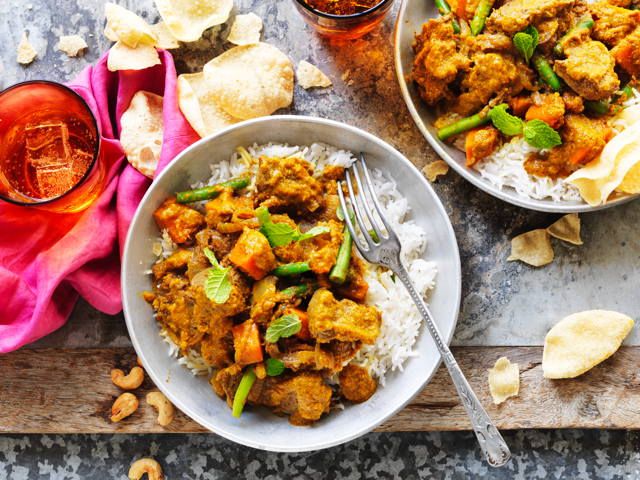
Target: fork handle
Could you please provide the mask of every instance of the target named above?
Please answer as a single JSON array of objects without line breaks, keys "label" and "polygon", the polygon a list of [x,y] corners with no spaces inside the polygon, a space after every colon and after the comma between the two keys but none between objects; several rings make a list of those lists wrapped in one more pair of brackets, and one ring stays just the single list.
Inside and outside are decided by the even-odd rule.
[{"label": "fork handle", "polygon": [[509,449],[499,432],[481,405],[444,340],[427,307],[418,293],[404,265],[400,263],[392,269],[405,286],[425,321],[436,345],[443,359],[466,411],[481,447],[490,465],[496,467],[504,465],[509,461],[511,454]]}]

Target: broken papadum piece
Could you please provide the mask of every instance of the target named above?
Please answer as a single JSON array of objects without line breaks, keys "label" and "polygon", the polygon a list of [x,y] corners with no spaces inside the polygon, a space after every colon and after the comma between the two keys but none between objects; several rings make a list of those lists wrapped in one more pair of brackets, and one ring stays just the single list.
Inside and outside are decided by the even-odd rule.
[{"label": "broken papadum piece", "polygon": [[81,52],[89,47],[82,37],[75,35],[70,36],[61,36],[57,45],[57,49],[65,53],[70,57],[78,57]]},{"label": "broken papadum piece", "polygon": [[139,42],[153,44],[158,40],[155,34],[143,19],[134,13],[120,6],[113,3],[105,3],[105,12],[107,20],[107,26],[111,29],[107,35],[107,28],[105,28],[105,32],[110,40],[113,38],[108,36],[113,32],[118,39],[127,45],[132,48],[136,48]]},{"label": "broken papadum piece", "polygon": [[288,58],[279,49],[264,43],[234,47],[204,65],[204,74],[207,85],[213,97],[227,113],[237,118],[248,119],[271,115],[275,111],[290,105],[293,99],[293,71]]},{"label": "broken papadum piece", "polygon": [[229,15],[234,5],[232,0],[155,0],[158,10],[167,27],[174,37],[183,42],[194,42],[201,38],[204,31],[210,27],[224,23],[229,17]]},{"label": "broken papadum piece", "polygon": [[155,47],[167,50],[179,48],[180,46],[179,42],[173,35],[167,27],[165,23],[161,21],[161,22],[150,26],[151,30],[154,32],[158,39],[154,44]]},{"label": "broken papadum piece", "polygon": [[260,33],[263,27],[262,20],[258,16],[253,13],[249,13],[248,15],[237,15],[232,26],[231,31],[227,39],[228,41],[237,45],[246,45],[255,44],[260,42]]},{"label": "broken papadum piece", "polygon": [[506,260],[511,261],[520,260],[526,263],[537,267],[545,265],[551,262],[554,258],[554,254],[549,241],[549,233],[544,229],[537,229],[518,236],[512,239],[512,247],[511,256]]},{"label": "broken papadum piece", "polygon": [[583,243],[580,238],[580,220],[577,213],[573,213],[564,216],[545,230],[550,234],[550,235],[573,244],[582,245]]},{"label": "broken papadum piece", "polygon": [[121,118],[121,127],[120,142],[129,162],[141,173],[150,178],[154,178],[163,141],[163,97],[144,91],[138,91],[133,97],[128,108]]},{"label": "broken papadum piece", "polygon": [[606,359],[616,351],[630,331],[634,323],[630,317],[617,312],[598,310],[593,310],[573,314],[563,319],[550,330],[545,339],[542,365],[545,378],[557,379],[566,378],[573,378],[587,371]]},{"label": "broken papadum piece", "polygon": [[449,169],[449,165],[443,160],[437,160],[439,161],[432,162],[427,165],[422,169],[423,173],[427,176],[427,178],[431,183],[435,182],[437,176],[442,175],[446,175]]},{"label": "broken papadum piece", "polygon": [[518,364],[513,364],[505,357],[501,357],[496,362],[494,368],[488,371],[488,380],[491,394],[495,404],[499,404],[503,402],[509,397],[518,395],[519,389],[519,371]]},{"label": "broken papadum piece", "polygon": [[128,70],[139,70],[151,67],[155,65],[161,64],[157,51],[152,45],[145,43],[139,43],[136,48],[131,48],[120,40],[110,49],[107,63],[109,71]]},{"label": "broken papadum piece", "polygon": [[178,77],[177,88],[177,92],[179,107],[184,116],[197,133],[203,138],[225,127],[241,122],[242,120],[226,113],[213,97],[204,78],[204,74],[201,72],[196,74],[183,74]]},{"label": "broken papadum piece", "polygon": [[23,65],[26,65],[32,62],[36,57],[37,53],[34,47],[29,43],[25,32],[24,31],[21,40],[17,50],[17,62]]},{"label": "broken papadum piece", "polygon": [[303,60],[299,64],[296,74],[299,83],[302,88],[307,89],[314,87],[328,87],[332,85],[331,80],[315,66]]}]

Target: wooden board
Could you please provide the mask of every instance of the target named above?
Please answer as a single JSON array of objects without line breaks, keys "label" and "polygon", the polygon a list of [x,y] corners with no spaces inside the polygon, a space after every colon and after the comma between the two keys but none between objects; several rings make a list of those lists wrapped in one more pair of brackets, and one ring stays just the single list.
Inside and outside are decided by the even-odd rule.
[{"label": "wooden board", "polygon": [[[453,353],[488,413],[500,429],[533,428],[640,428],[640,347],[623,347],[612,357],[576,379],[550,380],[542,378],[542,347],[453,347]],[[203,432],[208,431],[178,411],[169,427],[162,427],[156,422],[157,412],[145,402],[146,393],[157,389],[147,377],[141,388],[132,391],[140,401],[139,410],[119,423],[110,422],[110,407],[123,390],[111,383],[110,370],[118,367],[127,371],[137,363],[134,349],[116,349],[67,349],[21,350],[0,356],[0,408],[0,433],[136,433],[159,432]],[[401,412],[380,427],[378,431],[456,430],[470,429],[469,421],[445,368],[441,366],[430,384]],[[501,355],[520,365],[520,394],[498,406],[493,404],[487,384],[487,371]]]}]

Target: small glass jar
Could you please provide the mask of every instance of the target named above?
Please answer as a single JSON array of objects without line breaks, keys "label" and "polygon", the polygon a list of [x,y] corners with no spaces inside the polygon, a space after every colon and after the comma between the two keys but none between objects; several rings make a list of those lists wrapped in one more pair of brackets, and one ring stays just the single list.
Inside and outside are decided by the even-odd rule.
[{"label": "small glass jar", "polygon": [[350,15],[338,15],[326,13],[313,8],[303,0],[294,0],[294,4],[306,22],[310,25],[321,35],[336,40],[349,40],[361,37],[374,29],[383,19],[393,4],[395,0],[383,0],[371,8],[363,12]]},{"label": "small glass jar", "polygon": [[[69,87],[54,82],[38,80],[23,82],[10,87],[0,93],[0,177],[0,200],[21,206],[37,208],[62,213],[75,213],[87,208],[100,196],[106,179],[106,166],[100,148],[100,133],[95,115],[82,97]],[[57,189],[60,193],[53,196],[40,196],[32,193],[36,190],[26,187],[34,183],[33,171],[29,171],[33,162],[25,158],[27,147],[27,128],[59,127],[64,124],[65,131],[80,132],[75,138],[82,137],[85,150],[73,150],[73,143],[65,141],[64,148],[68,156],[82,154],[86,170],[78,181],[67,189],[65,184]],[[56,175],[49,174],[53,183]],[[51,164],[42,161],[45,167]]]}]

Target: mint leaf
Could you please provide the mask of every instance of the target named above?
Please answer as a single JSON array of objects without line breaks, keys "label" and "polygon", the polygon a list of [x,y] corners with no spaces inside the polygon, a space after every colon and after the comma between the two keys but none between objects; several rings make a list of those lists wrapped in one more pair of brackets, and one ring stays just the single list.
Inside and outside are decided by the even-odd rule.
[{"label": "mint leaf", "polygon": [[523,56],[528,64],[538,43],[539,37],[538,31],[533,26],[529,25],[526,29],[521,32],[515,34],[513,38],[513,43]]},{"label": "mint leaf", "polygon": [[[337,208],[336,214],[338,218],[342,221],[346,220],[345,219],[344,213],[340,205]],[[352,224],[355,220],[355,216],[353,212],[348,208],[349,218],[350,216],[351,222]]]},{"label": "mint leaf", "polygon": [[298,228],[294,233],[294,240],[298,241],[302,240],[306,240],[315,236],[325,233],[330,232],[330,228],[326,226],[317,226],[312,228],[305,233],[301,233]]},{"label": "mint leaf", "polygon": [[266,365],[265,369],[268,376],[275,376],[279,375],[285,371],[285,367],[282,361],[278,359],[274,358],[270,358],[265,361]]},{"label": "mint leaf", "polygon": [[228,300],[231,292],[231,283],[228,276],[230,268],[223,269],[219,268],[210,270],[204,284],[205,293],[208,298],[218,304],[223,304]]},{"label": "mint leaf", "polygon": [[531,146],[542,149],[549,149],[562,143],[561,139],[558,133],[545,122],[538,119],[533,119],[525,124],[523,131],[524,138]]},{"label": "mint leaf", "polygon": [[492,109],[488,114],[493,123],[494,126],[504,134],[508,136],[513,136],[522,133],[524,122],[517,117],[513,116],[506,112],[508,105],[506,104],[500,104]]},{"label": "mint leaf", "polygon": [[293,314],[288,314],[283,316],[271,323],[266,332],[265,340],[271,343],[276,343],[281,338],[286,338],[298,333],[301,329],[301,322],[298,316]]},{"label": "mint leaf", "polygon": [[279,247],[287,245],[293,240],[295,231],[287,223],[280,223],[278,224],[270,222],[264,224],[260,229],[261,233],[263,233],[268,240],[270,245],[273,247]]},{"label": "mint leaf", "polygon": [[220,268],[220,266],[213,252],[207,247],[204,248],[204,253],[214,267],[219,268]]}]

